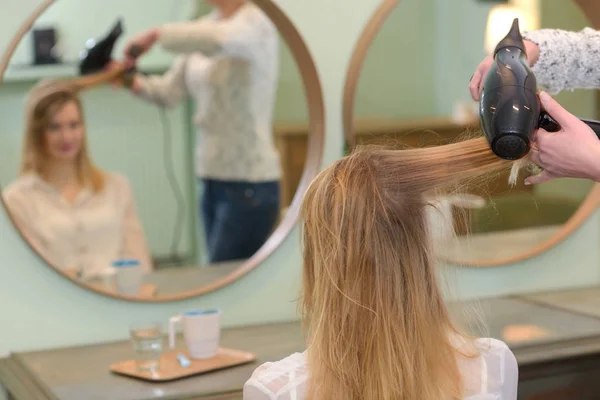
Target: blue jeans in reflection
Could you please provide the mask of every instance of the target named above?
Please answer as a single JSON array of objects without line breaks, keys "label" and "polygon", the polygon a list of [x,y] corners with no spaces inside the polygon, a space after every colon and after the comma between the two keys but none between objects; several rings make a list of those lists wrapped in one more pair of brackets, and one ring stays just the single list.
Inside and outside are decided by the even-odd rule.
[{"label": "blue jeans in reflection", "polygon": [[204,189],[201,207],[207,244],[209,263],[215,263],[236,260],[243,260],[252,256],[264,243],[271,233],[278,219],[280,204],[280,181],[258,182],[224,181],[208,179],[203,180]]}]

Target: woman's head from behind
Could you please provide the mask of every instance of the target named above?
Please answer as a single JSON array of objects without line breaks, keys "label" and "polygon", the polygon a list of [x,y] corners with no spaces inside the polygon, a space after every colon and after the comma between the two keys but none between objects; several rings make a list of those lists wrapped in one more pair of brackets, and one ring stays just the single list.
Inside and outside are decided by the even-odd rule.
[{"label": "woman's head from behind", "polygon": [[304,249],[303,298],[304,317],[309,333],[309,361],[312,377],[312,393],[327,399],[397,400],[412,399],[426,400],[460,396],[460,378],[450,340],[453,327],[436,280],[426,213],[426,194],[507,164],[493,155],[484,141],[477,139],[446,146],[401,151],[367,147],[357,150],[320,173],[306,192],[302,212],[304,221],[303,232]]},{"label": "woman's head from behind", "polygon": [[22,173],[35,172],[44,178],[50,169],[60,165],[71,164],[75,166],[83,180],[89,178],[94,169],[91,163],[87,149],[85,126],[82,104],[76,91],[68,85],[55,81],[47,81],[36,86],[30,93],[26,112],[25,131],[25,142],[22,166]]}]

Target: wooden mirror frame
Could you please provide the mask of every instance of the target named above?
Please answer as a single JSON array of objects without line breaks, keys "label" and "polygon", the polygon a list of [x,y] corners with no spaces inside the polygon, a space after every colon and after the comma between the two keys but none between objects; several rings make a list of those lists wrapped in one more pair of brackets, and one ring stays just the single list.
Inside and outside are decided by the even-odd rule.
[{"label": "wooden mirror frame", "polygon": [[[372,43],[387,19],[399,4],[401,0],[383,0],[365,27],[355,46],[349,65],[345,83],[343,98],[343,126],[345,139],[350,152],[356,145],[354,125],[355,103],[355,98],[362,69]],[[553,236],[524,253],[504,258],[479,260],[475,261],[464,261],[442,257],[439,261],[463,267],[498,267],[528,260],[545,252],[557,245],[564,240],[585,222],[596,209],[600,203],[600,184],[594,183],[587,196],[578,209]],[[573,0],[583,11],[593,25],[600,24],[600,14],[595,16],[595,20],[591,18],[595,11],[600,11],[600,5],[594,0]]]},{"label": "wooden mirror frame", "polygon": [[[325,113],[322,89],[315,63],[301,35],[288,17],[272,0],[249,0],[258,6],[273,22],[289,48],[298,67],[303,82],[308,111],[308,144],[307,157],[301,178],[292,201],[283,219],[261,248],[250,258],[244,262],[232,273],[200,288],[174,295],[151,297],[135,297],[108,292],[85,282],[76,281],[67,273],[54,266],[43,256],[35,250],[18,227],[3,198],[0,201],[13,225],[33,252],[54,271],[79,286],[105,296],[126,301],[146,303],[160,303],[181,301],[207,294],[233,283],[253,270],[273,254],[296,225],[303,195],[311,181],[320,170],[323,156],[325,133]],[[38,17],[58,0],[44,0],[23,23],[10,42],[0,60],[0,87],[4,81],[4,76],[12,56],[25,34],[30,31]]]}]

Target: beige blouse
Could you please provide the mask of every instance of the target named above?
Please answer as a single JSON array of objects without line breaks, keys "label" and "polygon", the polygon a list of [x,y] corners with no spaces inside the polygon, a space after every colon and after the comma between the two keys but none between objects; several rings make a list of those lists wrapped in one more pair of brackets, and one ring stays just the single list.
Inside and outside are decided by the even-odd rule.
[{"label": "beige blouse", "polygon": [[132,191],[126,178],[113,173],[106,173],[105,188],[97,194],[85,188],[72,203],[67,202],[56,189],[49,185],[36,174],[22,176],[8,186],[4,192],[4,198],[10,213],[26,238],[52,265],[62,270],[81,273],[83,278],[87,278],[99,275],[109,267],[114,260],[121,258],[137,258],[147,271],[152,270],[151,258],[142,226],[138,217]]}]

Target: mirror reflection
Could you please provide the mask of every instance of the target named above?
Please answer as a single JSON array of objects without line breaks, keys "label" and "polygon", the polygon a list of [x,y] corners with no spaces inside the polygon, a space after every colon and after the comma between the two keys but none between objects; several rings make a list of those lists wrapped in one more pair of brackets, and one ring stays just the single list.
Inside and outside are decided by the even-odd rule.
[{"label": "mirror reflection", "polygon": [[[465,24],[459,7],[452,7],[450,3],[427,7],[417,0],[402,0],[386,20],[369,48],[358,83],[354,104],[353,130],[356,144],[373,143],[391,145],[399,148],[438,145],[481,134],[477,105],[469,96],[468,85],[471,75],[490,47],[489,42],[495,40],[494,25],[494,9],[505,5],[490,5],[480,8],[479,16]],[[491,176],[487,182],[477,182],[460,189],[460,194],[436,197],[437,211],[432,214],[436,237],[444,259],[459,264],[490,265],[525,256],[560,232],[585,199],[593,185],[591,181],[579,179],[558,179],[538,185],[525,186],[522,173],[515,186],[509,185],[507,173]],[[528,20],[521,25],[536,28],[555,28],[577,31],[591,24],[575,2],[565,1],[550,5],[543,2],[514,2],[522,7],[520,14]],[[559,94],[556,98],[568,110],[582,118],[597,118],[595,92],[579,90]],[[435,31],[421,21],[435,20],[437,14],[441,19]],[[510,30],[511,18],[502,28],[500,39]],[[487,38],[473,32],[487,32]]]},{"label": "mirror reflection", "polygon": [[118,294],[159,298],[199,289],[228,276],[254,255],[277,228],[293,198],[304,167],[307,146],[296,146],[291,138],[300,131],[307,141],[307,107],[298,67],[273,22],[252,1],[232,0],[131,2],[58,0],[43,14],[17,50],[6,73],[0,95],[12,110],[2,138],[5,155],[0,175],[4,203],[21,234],[48,263],[75,278]]}]

